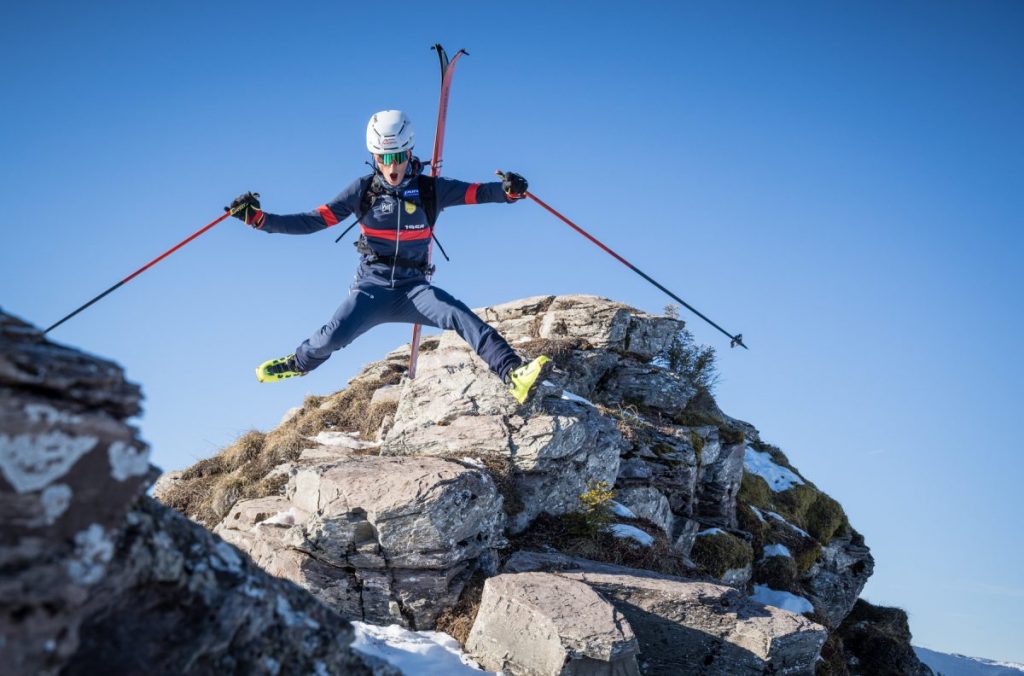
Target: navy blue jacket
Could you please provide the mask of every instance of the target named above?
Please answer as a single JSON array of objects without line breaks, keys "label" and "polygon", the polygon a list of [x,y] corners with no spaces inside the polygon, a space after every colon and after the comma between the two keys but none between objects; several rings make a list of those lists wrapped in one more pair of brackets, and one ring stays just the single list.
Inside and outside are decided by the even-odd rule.
[{"label": "navy blue jacket", "polygon": [[[265,212],[265,219],[260,229],[268,233],[309,234],[336,225],[351,214],[359,212],[362,195],[372,181],[377,181],[385,192],[376,196],[359,224],[363,237],[375,255],[392,257],[415,263],[416,267],[394,263],[371,262],[374,255],[363,254],[356,277],[357,283],[392,286],[422,281],[426,274],[418,266],[426,266],[431,233],[425,212],[416,195],[416,179],[412,168],[417,164],[412,164],[402,185],[392,188],[380,175],[368,175],[355,180],[331,201],[308,213],[280,215]],[[436,202],[438,214],[447,207],[468,204],[509,202],[500,182],[470,183],[438,176],[435,185]]]}]

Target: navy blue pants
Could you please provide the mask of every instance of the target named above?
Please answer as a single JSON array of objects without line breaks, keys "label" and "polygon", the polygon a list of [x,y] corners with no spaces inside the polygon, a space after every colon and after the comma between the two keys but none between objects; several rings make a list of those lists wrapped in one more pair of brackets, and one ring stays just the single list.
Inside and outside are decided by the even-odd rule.
[{"label": "navy blue pants", "polygon": [[503,379],[508,371],[521,363],[520,359],[501,335],[478,317],[463,303],[441,289],[424,282],[393,288],[358,283],[352,286],[349,294],[336,311],[330,321],[297,348],[295,353],[298,366],[304,371],[311,371],[326,361],[333,352],[350,344],[355,338],[377,325],[385,323],[408,323],[456,331],[488,365],[491,370]]}]

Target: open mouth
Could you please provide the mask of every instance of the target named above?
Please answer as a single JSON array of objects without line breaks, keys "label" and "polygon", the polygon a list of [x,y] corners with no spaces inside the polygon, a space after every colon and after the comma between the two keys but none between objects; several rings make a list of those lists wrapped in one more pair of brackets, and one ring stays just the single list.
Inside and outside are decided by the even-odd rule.
[{"label": "open mouth", "polygon": [[398,179],[398,173],[396,172],[391,172],[389,175],[392,182],[397,181]]}]

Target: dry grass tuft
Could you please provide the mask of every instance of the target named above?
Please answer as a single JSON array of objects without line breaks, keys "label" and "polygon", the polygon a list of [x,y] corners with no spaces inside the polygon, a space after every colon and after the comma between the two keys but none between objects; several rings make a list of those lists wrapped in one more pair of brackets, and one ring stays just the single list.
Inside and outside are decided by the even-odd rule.
[{"label": "dry grass tuft", "polygon": [[463,591],[457,603],[453,608],[445,609],[439,616],[436,622],[435,629],[453,637],[464,646],[474,623],[480,607],[483,589],[486,577],[478,570],[471,577]]},{"label": "dry grass tuft", "polygon": [[591,349],[590,343],[583,338],[561,339],[550,339],[538,338],[533,340],[516,343],[515,347],[523,352],[531,359],[545,354],[556,362],[560,362],[571,355],[573,351]]},{"label": "dry grass tuft", "polygon": [[283,494],[287,479],[285,474],[270,474],[274,467],[297,460],[303,449],[313,445],[306,439],[326,430],[360,432],[363,438],[372,438],[377,432],[384,417],[395,412],[395,403],[385,403],[369,406],[373,393],[382,386],[399,383],[405,368],[400,364],[388,363],[376,373],[377,377],[358,380],[345,390],[330,396],[310,396],[305,399],[302,409],[288,421],[269,433],[251,430],[213,457],[201,460],[183,472],[181,479],[163,495],[164,503],[211,529],[223,518],[238,500]]}]

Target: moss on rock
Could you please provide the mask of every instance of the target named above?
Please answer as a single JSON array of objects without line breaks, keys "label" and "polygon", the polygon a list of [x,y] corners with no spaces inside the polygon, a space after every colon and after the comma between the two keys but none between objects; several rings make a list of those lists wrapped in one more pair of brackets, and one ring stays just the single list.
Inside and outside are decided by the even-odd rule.
[{"label": "moss on rock", "polygon": [[751,564],[753,560],[753,551],[751,545],[743,539],[725,532],[697,536],[690,554],[691,560],[707,572],[717,578],[721,577],[726,571],[743,568]]}]

